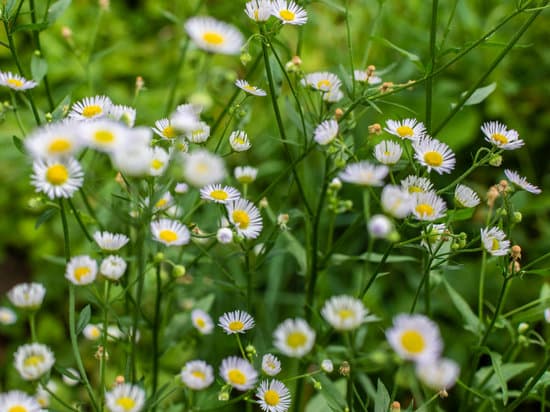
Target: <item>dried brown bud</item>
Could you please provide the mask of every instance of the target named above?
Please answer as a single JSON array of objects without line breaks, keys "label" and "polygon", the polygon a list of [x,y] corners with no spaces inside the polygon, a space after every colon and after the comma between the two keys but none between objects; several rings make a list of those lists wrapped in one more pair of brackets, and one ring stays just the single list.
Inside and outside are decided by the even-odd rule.
[{"label": "dried brown bud", "polygon": [[120,375],[118,375],[117,377],[116,375],[115,381],[115,385],[120,385],[125,383],[125,379],[124,376]]},{"label": "dried brown bud", "polygon": [[383,82],[381,86],[379,88],[380,92],[385,93],[391,91],[394,84],[392,83],[394,82]]},{"label": "dried brown bud", "polygon": [[339,368],[339,373],[343,376],[349,376],[351,369],[350,365],[347,361],[343,361]]},{"label": "dried brown bud", "polygon": [[300,57],[296,55],[294,56],[293,56],[291,60],[294,65],[296,66],[300,66],[302,63],[302,61]]},{"label": "dried brown bud", "polygon": [[487,205],[491,208],[493,208],[496,200],[499,196],[500,195],[499,191],[496,186],[491,186],[487,194]]},{"label": "dried brown bud", "polygon": [[443,389],[439,391],[439,394],[438,392],[440,398],[444,399],[448,397],[448,394],[446,390],[444,389]]},{"label": "dried brown bud", "polygon": [[518,245],[514,245],[511,249],[511,255],[512,259],[516,260],[520,260],[522,256],[521,255],[522,250],[520,246]]},{"label": "dried brown bud", "polygon": [[342,117],[344,115],[344,111],[340,108],[336,108],[334,114],[336,120],[339,121]]},{"label": "dried brown bud", "polygon": [[110,4],[110,0],[99,0],[99,4],[100,8],[104,11],[107,11],[109,8]]},{"label": "dried brown bud", "polygon": [[73,33],[71,29],[67,26],[63,26],[61,29],[61,33],[62,37],[66,40],[70,40],[72,37]]},{"label": "dried brown bud", "polygon": [[510,273],[514,273],[514,274],[518,273],[521,269],[521,266],[519,262],[515,260],[511,262],[510,263],[508,269]]},{"label": "dried brown bud", "polygon": [[144,80],[142,76],[137,76],[136,79],[135,88],[136,86],[136,92],[137,92],[141,91],[144,87],[145,83],[144,84]]},{"label": "dried brown bud", "polygon": [[367,68],[367,74],[369,77],[373,75],[376,69],[377,68],[373,65],[369,65]]},{"label": "dried brown bud", "polygon": [[391,412],[399,412],[401,411],[401,407],[399,402],[397,401],[393,401],[391,405]]},{"label": "dried brown bud", "polygon": [[370,134],[380,135],[382,131],[382,128],[380,124],[376,123],[368,126],[368,130]]},{"label": "dried brown bud", "polygon": [[501,180],[498,185],[497,187],[500,193],[503,193],[507,191],[509,187],[509,185],[508,181],[504,180]]}]

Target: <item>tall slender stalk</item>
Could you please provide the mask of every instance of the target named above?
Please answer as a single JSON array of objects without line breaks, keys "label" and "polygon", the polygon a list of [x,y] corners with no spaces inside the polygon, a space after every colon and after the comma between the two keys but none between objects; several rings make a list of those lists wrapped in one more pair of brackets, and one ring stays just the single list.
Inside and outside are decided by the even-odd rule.
[{"label": "tall slender stalk", "polygon": [[438,0],[432,0],[432,12],[430,32],[430,43],[429,52],[430,56],[427,77],[426,83],[425,116],[425,123],[428,133],[430,133],[432,124],[432,105],[433,83],[433,77],[432,75],[435,67],[436,57],[436,46],[437,24]]},{"label": "tall slender stalk", "polygon": [[[155,304],[153,327],[153,334],[152,338],[153,354],[152,389],[151,397],[155,398],[157,392],[159,368],[159,342],[160,326],[162,321],[161,312],[162,290],[162,281],[161,276],[162,262],[157,264],[156,273],[156,281]],[[157,407],[153,407],[150,409],[154,412]]]},{"label": "tall slender stalk", "polygon": [[[43,81],[50,111],[54,111],[54,104],[47,74],[44,74]],[[42,57],[44,56],[40,41],[40,36],[38,30],[33,30],[32,33],[35,47],[39,52]],[[29,6],[32,24],[37,24],[37,13],[35,5],[35,0],[29,0]],[[50,9],[48,7],[46,10]]]}]

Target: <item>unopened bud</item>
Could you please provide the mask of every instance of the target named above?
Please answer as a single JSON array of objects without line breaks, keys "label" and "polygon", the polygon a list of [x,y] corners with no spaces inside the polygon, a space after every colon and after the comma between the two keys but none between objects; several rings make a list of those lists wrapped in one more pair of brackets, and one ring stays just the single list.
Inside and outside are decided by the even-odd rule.
[{"label": "unopened bud", "polygon": [[335,177],[335,178],[332,179],[329,185],[329,188],[333,190],[340,190],[342,187],[342,183],[340,179]]},{"label": "unopened bud", "polygon": [[257,352],[255,347],[254,346],[249,344],[249,345],[246,346],[245,351],[248,357],[250,358],[256,356],[257,356]]},{"label": "unopened bud", "polygon": [[321,382],[313,378],[311,378],[314,389],[318,391],[322,390],[322,386]]},{"label": "unopened bud", "polygon": [[269,205],[268,201],[266,197],[264,197],[260,200],[259,205],[259,207],[262,208],[268,208],[269,206]]},{"label": "unopened bud", "polygon": [[70,40],[72,37],[73,33],[71,29],[67,26],[63,26],[61,29],[61,33],[62,37],[66,40]]},{"label": "unopened bud", "polygon": [[517,261],[511,261],[508,268],[510,273],[518,274],[517,273],[521,271],[521,266],[519,262]]},{"label": "unopened bud", "polygon": [[500,195],[500,194],[496,186],[491,186],[491,187],[487,193],[487,205],[491,208],[493,208],[496,200]]},{"label": "unopened bud", "polygon": [[509,183],[508,181],[503,179],[498,183],[497,188],[498,189],[500,193],[502,193],[506,192],[509,188]]},{"label": "unopened bud", "polygon": [[228,244],[232,242],[233,238],[233,233],[231,229],[226,227],[219,228],[216,234],[216,238],[220,243],[224,244]]},{"label": "unopened bud", "polygon": [[228,392],[222,390],[218,395],[218,400],[224,402],[229,400],[229,396],[230,397]]},{"label": "unopened bud", "polygon": [[335,119],[338,121],[343,117],[344,113],[344,111],[340,108],[336,108],[334,114]]},{"label": "unopened bud", "polygon": [[299,66],[302,64],[302,61],[300,57],[296,55],[294,56],[293,56],[291,60],[294,65]]},{"label": "unopened bud", "polygon": [[517,330],[519,334],[524,334],[529,328],[529,324],[525,322],[521,322],[518,326]]},{"label": "unopened bud", "polygon": [[36,211],[40,211],[44,208],[45,204],[42,198],[38,196],[37,197],[33,197],[29,199],[27,203],[27,207],[31,210]]},{"label": "unopened bud", "polygon": [[137,92],[141,91],[144,87],[145,83],[144,84],[144,80],[142,76],[138,76],[137,75],[135,84],[136,92]]},{"label": "unopened bud", "polygon": [[373,65],[369,65],[367,68],[367,73],[369,77],[373,75],[376,69],[377,68]]},{"label": "unopened bud", "polygon": [[494,167],[500,167],[502,163],[502,156],[500,155],[494,155],[490,158],[489,163],[490,165]]},{"label": "unopened bud", "polygon": [[522,216],[521,212],[514,212],[512,216],[513,223],[520,223],[522,220]]},{"label": "unopened bud", "polygon": [[110,0],[99,0],[99,5],[101,9],[101,10],[106,11],[109,9],[110,4]]},{"label": "unopened bud", "polygon": [[182,265],[175,265],[173,269],[173,276],[176,277],[181,277],[185,275],[186,273],[186,267]]},{"label": "unopened bud", "polygon": [[382,131],[382,128],[380,124],[376,123],[373,124],[368,126],[368,130],[369,134],[371,134],[380,135]]},{"label": "unopened bud", "polygon": [[347,361],[343,361],[339,368],[339,373],[343,376],[349,376],[351,369],[350,365]]},{"label": "unopened bud", "polygon": [[282,230],[286,230],[287,228],[287,226],[286,226],[289,221],[289,215],[287,214],[279,214],[277,217],[277,224],[280,228]]},{"label": "unopened bud", "polygon": [[517,260],[521,259],[521,253],[522,251],[520,246],[518,245],[513,245],[511,249],[511,255],[512,259]]},{"label": "unopened bud", "polygon": [[390,411],[393,412],[399,412],[401,411],[401,407],[399,402],[397,401],[393,401],[395,402],[392,402]]},{"label": "unopened bud", "polygon": [[120,385],[125,383],[125,380],[124,376],[120,375],[117,375],[115,379],[115,385]]},{"label": "unopened bud", "polygon": [[385,93],[391,91],[392,91],[393,83],[394,82],[383,82],[381,86],[379,88],[380,92]]},{"label": "unopened bud", "polygon": [[334,369],[334,367],[333,362],[329,359],[324,359],[321,364],[321,369],[326,373],[332,373]]},{"label": "unopened bud", "polygon": [[157,263],[162,263],[164,261],[165,257],[164,253],[160,252],[159,252],[155,254],[154,258],[154,262]]},{"label": "unopened bud", "polygon": [[444,399],[448,397],[448,393],[445,389],[441,389],[438,394],[441,399]]},{"label": "unopened bud", "polygon": [[252,56],[247,52],[243,52],[242,54],[241,52],[240,59],[241,63],[245,66],[252,60]]}]

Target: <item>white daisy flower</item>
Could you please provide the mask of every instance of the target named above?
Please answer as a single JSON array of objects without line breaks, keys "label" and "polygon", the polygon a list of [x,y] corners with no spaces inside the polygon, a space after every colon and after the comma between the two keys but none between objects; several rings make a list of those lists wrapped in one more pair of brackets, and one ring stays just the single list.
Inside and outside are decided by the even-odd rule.
[{"label": "white daisy flower", "polygon": [[110,255],[103,260],[100,265],[100,271],[101,275],[113,281],[118,281],[124,274],[127,267],[127,263],[122,257],[115,255]]},{"label": "white daisy flower", "polygon": [[250,94],[257,96],[266,96],[267,94],[264,90],[257,87],[249,84],[248,81],[239,79],[235,81],[235,85],[244,91]]},{"label": "white daisy flower", "polygon": [[258,374],[251,364],[246,360],[235,356],[231,356],[222,360],[220,368],[220,375],[226,383],[237,389],[237,390],[244,391],[251,389],[255,386],[258,376]]},{"label": "white daisy flower", "polygon": [[68,386],[75,386],[80,383],[80,375],[78,371],[76,369],[72,368],[68,368],[65,370],[69,373],[67,374],[62,374],[62,378],[63,382],[64,383]]},{"label": "white daisy flower", "polygon": [[301,7],[291,0],[274,0],[271,5],[271,14],[280,20],[283,24],[302,25],[306,23],[308,19],[306,10]]},{"label": "white daisy flower", "polygon": [[0,85],[7,87],[13,90],[19,91],[31,89],[37,86],[39,84],[32,80],[28,80],[18,74],[14,74],[10,72],[0,72]]},{"label": "white daisy flower", "polygon": [[324,92],[328,92],[332,90],[338,90],[341,86],[341,81],[338,76],[330,72],[315,72],[306,75],[301,81],[301,85],[311,87],[316,90]]},{"label": "white daisy flower", "polygon": [[329,359],[324,359],[321,363],[320,368],[326,373],[332,373],[334,370],[334,366],[333,362]]},{"label": "white daisy flower", "polygon": [[380,214],[374,214],[369,220],[367,226],[368,231],[370,235],[374,238],[379,238],[384,239],[388,237],[394,230],[393,225],[390,219],[384,215]]},{"label": "white daisy flower", "polygon": [[205,335],[211,334],[214,328],[213,322],[209,314],[204,311],[200,309],[194,309],[191,313],[191,320],[194,327],[198,330],[200,334]]},{"label": "white daisy flower", "polygon": [[263,227],[262,218],[259,211],[255,205],[249,201],[243,198],[233,201],[226,203],[227,213],[230,221],[234,226],[239,235],[249,239],[256,239],[260,234]]},{"label": "white daisy flower", "polygon": [[200,196],[202,199],[214,201],[215,202],[224,204],[230,201],[239,199],[240,195],[238,190],[230,186],[223,186],[220,184],[212,184],[214,185],[209,185],[200,189]]},{"label": "white daisy flower", "polygon": [[400,182],[403,189],[407,191],[412,194],[417,193],[422,193],[429,192],[434,190],[433,183],[427,178],[411,175],[409,175],[404,179]]},{"label": "white daisy flower", "polygon": [[176,113],[184,114],[188,114],[192,115],[196,117],[200,116],[203,110],[203,106],[199,104],[195,103],[183,103],[185,104],[181,104],[176,107]]},{"label": "white daisy flower", "polygon": [[167,219],[162,219],[151,222],[151,231],[155,240],[168,246],[178,246],[187,244],[190,240],[190,233],[187,227],[178,221]]},{"label": "white daisy flower", "polygon": [[338,122],[335,120],[325,120],[317,126],[314,132],[314,139],[318,144],[323,145],[327,145],[335,139],[338,134],[339,130]]},{"label": "white daisy flower", "polygon": [[3,325],[11,325],[17,322],[17,316],[15,312],[11,309],[7,307],[0,307],[0,324]]},{"label": "white daisy flower", "polygon": [[343,92],[338,88],[334,88],[323,94],[323,100],[330,103],[334,103],[340,101],[344,96]]},{"label": "white daisy flower", "polygon": [[152,176],[161,176],[165,172],[167,168],[169,163],[170,157],[169,153],[163,149],[159,147],[154,147],[149,149],[151,157],[149,173]]},{"label": "white daisy flower", "polygon": [[[201,122],[199,116],[195,114],[191,109],[179,111],[177,109],[168,120],[168,126],[164,122],[155,124],[163,136],[169,139],[174,139],[167,136],[173,135],[175,137],[182,136],[200,127]],[[169,127],[173,128],[172,131]],[[163,130],[160,130],[161,126]]]},{"label": "white daisy flower", "polygon": [[216,239],[222,244],[228,244],[232,242],[233,238],[233,231],[230,229],[226,227],[221,227],[223,228],[219,228],[216,234]]},{"label": "white daisy flower", "polygon": [[508,150],[514,150],[524,146],[524,141],[519,138],[519,134],[513,129],[508,130],[504,124],[494,121],[486,122],[481,126],[481,131],[484,133],[486,141],[501,149]]},{"label": "white daisy flower", "polygon": [[506,236],[504,232],[496,226],[491,228],[487,228],[481,229],[481,239],[484,249],[492,255],[495,256],[504,256],[508,254],[510,249],[510,241],[506,240]]},{"label": "white daisy flower", "polygon": [[238,29],[231,25],[217,20],[211,17],[202,16],[200,17],[192,17],[186,21],[184,27],[187,33],[196,45],[200,48],[208,52],[233,55],[239,54],[244,43],[244,38]]},{"label": "white daisy flower", "polygon": [[442,344],[439,329],[435,323],[425,316],[421,315],[411,315],[401,314],[394,317],[392,327],[386,331],[386,337],[389,343],[401,358],[418,362],[428,362],[439,358],[442,350]]},{"label": "white daisy flower", "polygon": [[55,358],[51,350],[45,345],[37,343],[33,343],[20,346],[14,354],[15,363],[15,367],[24,380],[36,380],[50,371],[55,362]]},{"label": "white daisy flower", "polygon": [[416,363],[416,373],[419,378],[424,384],[432,389],[437,391],[450,389],[456,382],[460,374],[460,369],[457,363],[450,359],[446,358],[440,358],[432,361]]},{"label": "white daisy flower", "polygon": [[231,147],[234,151],[239,152],[247,151],[252,146],[246,132],[238,130],[232,132],[229,137],[229,142]]},{"label": "white daisy flower", "polygon": [[384,140],[375,146],[373,154],[376,159],[381,163],[387,165],[393,165],[397,163],[400,159],[403,151],[400,144],[389,140]]},{"label": "white daisy flower", "polygon": [[480,202],[480,198],[474,190],[467,186],[460,184],[455,188],[454,198],[457,206],[467,208],[472,208],[477,206]]},{"label": "white daisy flower", "polygon": [[239,166],[234,169],[234,175],[237,180],[242,184],[249,184],[256,180],[258,169],[250,166]]},{"label": "white daisy flower", "polygon": [[33,173],[31,177],[31,182],[37,192],[41,192],[48,196],[52,200],[58,198],[68,198],[72,197],[73,193],[81,187],[83,183],[83,178],[84,174],[80,165],[75,159],[71,158],[63,160],[50,160],[46,161],[36,160],[33,164]]},{"label": "white daisy flower", "polygon": [[413,203],[412,195],[405,189],[401,187],[392,185],[385,185],[381,194],[381,205],[384,212],[396,218],[401,219],[406,217],[412,212],[412,201]]},{"label": "white daisy flower", "polygon": [[263,372],[269,376],[274,376],[281,372],[281,363],[279,359],[274,355],[269,353],[264,355],[263,354],[261,366]]},{"label": "white daisy flower", "polygon": [[148,174],[150,169],[150,164],[152,160],[152,153],[150,149],[150,145],[152,137],[152,132],[150,128],[144,127],[129,129],[129,135],[127,139],[127,144],[117,148],[111,155],[111,160],[114,167],[122,173],[132,176],[140,177]]},{"label": "white daisy flower", "polygon": [[180,182],[181,183],[177,183],[174,188],[174,192],[178,194],[184,194],[188,192],[189,188],[189,187],[186,183]]},{"label": "white daisy flower", "polygon": [[280,381],[274,379],[270,381],[261,381],[256,393],[256,397],[258,398],[258,404],[263,411],[270,412],[286,412],[289,408],[291,404],[291,397],[290,392],[286,386]]},{"label": "white daisy flower", "polygon": [[271,0],[253,0],[246,3],[245,8],[245,12],[249,18],[257,22],[267,21],[271,15]]},{"label": "white daisy flower", "polygon": [[339,296],[334,296],[326,301],[321,311],[323,318],[335,329],[339,331],[349,331],[357,328],[367,319],[365,319],[368,313],[361,300],[352,297],[347,295],[341,295]]},{"label": "white daisy flower", "polygon": [[34,398],[21,391],[17,390],[12,390],[5,393],[0,393],[0,412],[43,412],[42,405]]},{"label": "white daisy flower", "polygon": [[139,386],[126,383],[117,385],[110,391],[105,393],[105,405],[110,412],[138,412],[142,410],[145,402],[145,391],[141,388]]},{"label": "white daisy flower", "polygon": [[136,109],[132,107],[123,105],[112,105],[108,113],[108,117],[116,121],[120,122],[129,127],[133,127],[135,123],[136,115]]},{"label": "white daisy flower", "polygon": [[255,324],[253,317],[246,312],[239,310],[234,311],[225,313],[218,319],[218,325],[223,329],[225,333],[229,335],[231,334],[244,333],[248,330],[253,328]]},{"label": "white daisy flower", "polygon": [[106,231],[96,231],[93,235],[94,240],[101,249],[105,251],[116,251],[120,249],[126,245],[129,241],[129,239],[126,235],[117,233],[113,233]]},{"label": "white daisy flower", "polygon": [[99,151],[110,153],[119,150],[125,150],[131,143],[131,133],[128,127],[116,121],[108,119],[100,119],[93,122],[88,122],[81,126],[83,141],[89,146]]},{"label": "white daisy flower", "polygon": [[75,285],[86,285],[92,283],[95,279],[98,271],[97,262],[93,259],[86,255],[72,257],[66,267],[65,278]]},{"label": "white daisy flower", "polygon": [[413,147],[415,151],[415,157],[423,166],[427,167],[428,172],[435,171],[440,174],[449,173],[454,169],[456,161],[455,156],[451,149],[445,144],[436,139],[432,139],[428,136],[424,136],[414,142]]},{"label": "white daisy flower", "polygon": [[186,386],[193,390],[201,390],[206,388],[212,384],[214,380],[213,368],[204,361],[200,360],[194,360],[186,363],[182,369],[181,374],[181,380]]},{"label": "white daisy flower", "polygon": [[365,186],[383,186],[383,180],[387,175],[390,169],[385,165],[375,165],[367,161],[360,161],[360,162],[347,165],[344,171],[340,172],[339,177],[342,181]]},{"label": "white daisy flower", "polygon": [[73,118],[79,120],[88,120],[97,119],[106,116],[110,111],[113,104],[107,96],[96,96],[94,97],[87,97],[73,104],[68,115],[69,118]]},{"label": "white daisy flower", "polygon": [[186,133],[185,136],[190,142],[200,144],[198,143],[203,143],[209,139],[210,135],[210,127],[207,123],[200,121],[194,128]]},{"label": "white daisy flower", "polygon": [[[35,393],[34,398],[43,409],[38,410],[42,412],[50,406],[51,395],[45,388],[42,384],[38,384],[36,388],[36,392]],[[50,380],[46,385],[50,391],[57,391],[57,386],[54,381]]]},{"label": "white daisy flower", "polygon": [[82,129],[74,122],[69,121],[50,124],[39,128],[32,132],[25,140],[25,146],[30,155],[35,159],[48,160],[55,160],[70,157],[76,154],[82,148],[83,143],[80,137]]},{"label": "white daisy flower", "polygon": [[224,179],[225,175],[224,163],[222,158],[205,150],[196,150],[183,156],[184,163],[183,168],[183,174],[188,183],[196,187],[203,187],[212,184],[219,183]]},{"label": "white daisy flower", "polygon": [[525,177],[520,176],[517,172],[509,169],[505,169],[504,172],[506,176],[510,182],[524,190],[534,194],[539,194],[542,192],[540,188],[528,182]]},{"label": "white daisy flower", "polygon": [[353,77],[355,81],[360,82],[367,82],[369,76],[367,71],[365,70],[354,70]]},{"label": "white daisy flower", "polygon": [[153,132],[162,138],[172,140],[181,136],[173,125],[172,127],[170,120],[166,118],[155,121],[155,126],[152,128]]},{"label": "white daisy flower", "polygon": [[422,122],[419,122],[415,119],[410,118],[399,121],[391,120],[386,120],[386,128],[384,128],[385,131],[402,139],[418,140],[426,134],[426,129]]},{"label": "white daisy flower", "polygon": [[[165,210],[173,206],[173,202],[174,202],[173,198],[170,192],[165,192],[156,202],[153,207],[154,212],[158,212],[164,210]],[[149,198],[146,198],[145,201],[146,204],[149,204]]]},{"label": "white daisy flower", "polygon": [[430,224],[422,231],[422,235],[421,246],[422,246],[429,250],[433,250],[435,245],[443,241],[448,239],[444,235],[448,234],[449,230],[445,224]]},{"label": "white daisy flower", "polygon": [[97,341],[101,336],[102,332],[101,328],[97,325],[93,324],[87,324],[84,328],[82,332],[85,338],[92,341]]},{"label": "white daisy flower", "polygon": [[22,283],[14,286],[8,291],[7,295],[11,303],[16,307],[22,309],[35,310],[39,308],[42,304],[46,291],[45,287],[39,283]]},{"label": "white daisy flower", "polygon": [[418,220],[427,221],[432,221],[440,218],[444,216],[447,208],[444,200],[434,192],[428,192],[424,193],[415,193],[412,197],[412,213]]},{"label": "white daisy flower", "polygon": [[304,356],[311,351],[315,342],[315,331],[310,327],[306,321],[300,318],[294,319],[287,319],[279,325],[273,333],[274,341],[274,346],[284,354],[291,357],[295,357],[299,358]]}]

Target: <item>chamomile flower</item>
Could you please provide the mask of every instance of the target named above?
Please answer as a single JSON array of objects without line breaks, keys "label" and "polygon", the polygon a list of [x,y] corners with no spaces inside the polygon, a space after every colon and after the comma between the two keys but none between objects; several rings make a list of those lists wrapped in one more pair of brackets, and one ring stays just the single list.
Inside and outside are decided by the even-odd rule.
[{"label": "chamomile flower", "polygon": [[335,329],[339,331],[349,331],[357,328],[367,319],[365,319],[368,313],[361,300],[352,297],[347,295],[341,295],[339,296],[334,296],[326,301],[321,311],[323,318]]},{"label": "chamomile flower", "polygon": [[185,136],[189,142],[196,143],[204,143],[209,138],[210,134],[210,127],[207,123],[200,121],[194,128],[185,134]]},{"label": "chamomile flower", "polygon": [[256,239],[260,234],[263,227],[262,218],[259,211],[255,205],[249,201],[241,198],[237,200],[228,202],[226,205],[228,216],[230,221],[234,226],[239,235],[249,239]]},{"label": "chamomile flower", "polygon": [[142,410],[145,402],[145,392],[140,386],[124,383],[115,386],[113,389],[105,394],[105,402],[106,406],[110,412],[138,412]]},{"label": "chamomile flower", "polygon": [[97,341],[101,336],[102,332],[101,328],[97,325],[93,324],[87,324],[84,328],[82,332],[85,338],[92,341]]},{"label": "chamomile flower", "polygon": [[271,5],[271,14],[280,20],[283,24],[302,25],[306,23],[308,18],[307,13],[303,8],[297,5],[294,1],[290,0],[274,0]]},{"label": "chamomile flower", "polygon": [[33,163],[33,173],[31,177],[31,182],[37,192],[41,192],[48,196],[52,200],[58,198],[69,198],[83,185],[83,172],[79,163],[72,158],[61,160],[49,160],[45,161],[37,160]]},{"label": "chamomile flower", "polygon": [[110,255],[101,261],[99,272],[100,271],[101,275],[110,280],[114,281],[118,281],[124,274],[127,267],[127,263],[122,257],[115,255]]},{"label": "chamomile flower", "polygon": [[492,255],[495,256],[503,256],[507,255],[510,249],[510,241],[506,240],[506,236],[504,232],[496,226],[491,228],[487,228],[481,229],[481,239],[484,249]]},{"label": "chamomile flower", "polygon": [[125,150],[125,148],[131,144],[131,133],[128,127],[120,123],[110,119],[100,119],[93,122],[88,122],[84,125],[81,126],[83,141],[90,147],[102,152],[111,153],[118,150]]},{"label": "chamomile flower", "polygon": [[236,200],[241,196],[238,190],[230,186],[223,186],[220,184],[212,184],[204,187],[200,189],[200,197],[203,199],[225,204],[230,201]]},{"label": "chamomile flower", "polygon": [[258,398],[258,404],[263,411],[270,412],[286,412],[289,408],[291,404],[291,397],[290,392],[286,386],[280,381],[274,379],[270,381],[261,381],[256,393],[256,397]]},{"label": "chamomile flower", "polygon": [[384,212],[396,218],[402,219],[408,216],[412,210],[412,195],[405,189],[401,187],[392,185],[385,185],[381,194],[381,205]]},{"label": "chamomile flower", "polygon": [[75,285],[86,285],[91,283],[96,279],[98,268],[95,260],[86,255],[72,257],[67,264],[65,274],[65,278]]},{"label": "chamomile flower", "polygon": [[224,162],[222,158],[205,150],[196,150],[183,156],[184,163],[183,168],[183,174],[188,183],[196,187],[202,187],[221,182],[225,176]]},{"label": "chamomile flower", "polygon": [[130,241],[127,235],[117,233],[113,233],[106,231],[96,231],[93,235],[94,240],[101,249],[105,251],[116,251],[120,249],[126,245]]},{"label": "chamomile flower", "polygon": [[136,109],[132,107],[123,105],[112,105],[108,113],[108,117],[111,119],[121,123],[129,127],[133,127],[135,123],[136,115]]},{"label": "chamomile flower", "polygon": [[509,169],[505,169],[504,172],[506,176],[510,182],[524,190],[534,194],[539,194],[542,192],[540,188],[528,182],[525,177],[520,176],[517,172]]},{"label": "chamomile flower", "polygon": [[311,351],[315,342],[315,332],[306,321],[300,318],[288,319],[278,325],[273,334],[274,340],[274,346],[285,355],[299,358],[304,356]]},{"label": "chamomile flower", "polygon": [[402,139],[409,139],[414,141],[419,139],[425,135],[426,131],[425,127],[422,122],[419,122],[415,119],[409,118],[400,121],[392,120],[387,120],[386,125],[385,131]]},{"label": "chamomile flower", "polygon": [[249,18],[257,22],[267,21],[271,15],[271,0],[253,0],[246,3],[245,8],[245,12]]},{"label": "chamomile flower", "polygon": [[194,360],[186,363],[182,369],[180,376],[183,383],[189,388],[193,390],[200,390],[205,389],[214,382],[213,368],[204,361],[200,360]]},{"label": "chamomile flower", "polygon": [[432,389],[437,391],[450,389],[456,382],[460,373],[460,369],[457,363],[450,359],[446,358],[441,358],[430,361],[417,363],[416,368],[416,374],[424,384]]},{"label": "chamomile flower", "polygon": [[386,331],[386,337],[389,343],[401,358],[418,362],[425,362],[432,361],[439,358],[442,350],[442,344],[439,329],[435,323],[425,316],[421,315],[408,315],[402,314],[394,317],[392,327]]},{"label": "chamomile flower", "polygon": [[388,167],[384,165],[375,165],[367,161],[361,161],[361,162],[350,164],[338,175],[340,179],[345,182],[356,184],[363,186],[383,186],[383,180],[387,175],[389,171]]},{"label": "chamomile flower", "polygon": [[68,115],[69,118],[73,118],[77,120],[89,120],[96,119],[107,116],[110,111],[113,104],[107,96],[96,96],[94,97],[87,97],[73,104]]},{"label": "chamomile flower", "polygon": [[249,390],[255,386],[258,376],[258,374],[251,364],[247,360],[235,356],[231,356],[222,360],[222,363],[220,367],[220,375],[225,382],[238,390],[243,391]]},{"label": "chamomile flower", "polygon": [[155,122],[155,126],[152,128],[153,132],[162,138],[172,140],[180,136],[180,133],[172,125],[169,119],[163,118]]},{"label": "chamomile flower", "polygon": [[387,165],[393,165],[397,163],[400,159],[403,151],[401,147],[398,143],[389,140],[385,140],[377,144],[374,148],[374,157],[381,163]]},{"label": "chamomile flower", "polygon": [[70,157],[76,154],[82,148],[83,143],[80,137],[81,130],[78,125],[73,122],[67,121],[47,125],[37,129],[28,136],[25,140],[25,146],[30,155],[35,159],[48,160],[55,160]]},{"label": "chamomile flower", "polygon": [[36,380],[50,371],[55,362],[55,358],[51,350],[45,345],[37,343],[33,343],[20,346],[14,354],[15,366],[21,377],[25,380]]},{"label": "chamomile flower", "polygon": [[249,84],[248,81],[239,79],[235,81],[235,85],[244,91],[250,94],[257,96],[266,96],[267,94],[264,90],[257,87]]},{"label": "chamomile flower", "polygon": [[229,137],[229,142],[231,147],[234,151],[239,152],[247,151],[252,146],[246,132],[239,130],[232,132]]},{"label": "chamomile flower", "polygon": [[0,412],[43,412],[42,406],[40,404],[36,399],[19,390],[12,390],[5,393],[0,393]]},{"label": "chamomile flower", "polygon": [[418,220],[427,221],[432,221],[440,218],[444,216],[447,208],[444,200],[434,192],[428,192],[424,193],[414,193],[412,199],[412,213]]},{"label": "chamomile flower", "polygon": [[200,334],[205,335],[211,334],[214,328],[213,322],[209,314],[204,311],[200,309],[194,309],[191,313],[191,320],[194,327],[198,330]]},{"label": "chamomile flower", "polygon": [[501,149],[508,150],[514,150],[524,146],[524,141],[519,138],[519,134],[514,129],[507,129],[506,125],[496,121],[491,121],[489,122],[485,122],[481,127],[481,131],[484,133],[486,141]]},{"label": "chamomile flower", "polygon": [[261,366],[262,370],[266,375],[270,376],[274,376],[281,372],[281,363],[279,359],[274,355],[269,353],[264,355],[263,354]]},{"label": "chamomile flower", "polygon": [[469,187],[461,184],[459,184],[455,189],[454,198],[457,206],[467,208],[472,208],[477,206],[480,202],[479,197],[475,191]]},{"label": "chamomile flower", "polygon": [[34,310],[38,309],[42,304],[46,291],[45,287],[39,283],[22,283],[14,286],[8,291],[7,295],[11,303],[16,307],[21,309]]},{"label": "chamomile flower", "polygon": [[16,91],[19,91],[31,89],[37,86],[39,84],[32,80],[28,80],[18,74],[14,74],[10,72],[0,72],[0,85],[4,86]]},{"label": "chamomile flower", "polygon": [[419,162],[421,164],[427,168],[428,172],[435,171],[440,174],[449,173],[454,169],[456,161],[455,156],[451,149],[445,144],[436,139],[432,139],[426,136],[420,138],[413,143],[413,147],[415,151],[415,157]]},{"label": "chamomile flower", "polygon": [[15,312],[11,309],[7,307],[0,307],[0,325],[11,325],[17,322],[17,316]]},{"label": "chamomile flower", "polygon": [[380,214],[376,214],[371,217],[368,222],[367,227],[369,234],[374,238],[386,238],[393,232],[394,228],[392,223],[390,219],[384,215]]},{"label": "chamomile flower", "polygon": [[327,145],[335,139],[338,134],[339,130],[338,122],[335,120],[325,120],[317,126],[314,132],[314,139],[318,144],[323,145]]},{"label": "chamomile flower", "polygon": [[409,175],[404,179],[399,183],[401,183],[401,187],[407,191],[412,194],[417,193],[424,193],[429,192],[434,190],[433,183],[427,178],[417,176],[413,175]]},{"label": "chamomile flower", "polygon": [[167,219],[161,219],[156,221],[151,222],[151,231],[155,240],[168,246],[178,246],[187,244],[190,240],[190,233],[186,226],[179,222],[179,221]]},{"label": "chamomile flower", "polygon": [[236,310],[236,311],[224,313],[218,320],[218,325],[223,329],[225,333],[229,335],[231,334],[244,333],[248,330],[253,328],[255,324],[254,320],[251,315],[244,311]]},{"label": "chamomile flower", "polygon": [[258,173],[258,169],[250,166],[239,166],[234,169],[234,175],[238,182],[242,184],[249,184],[255,181]]},{"label": "chamomile flower", "polygon": [[201,16],[203,17],[192,17],[186,21],[184,27],[187,33],[193,41],[199,48],[209,52],[232,55],[239,54],[244,43],[244,38],[240,31],[233,26],[224,22],[219,21],[211,17]]},{"label": "chamomile flower", "polygon": [[307,86],[319,91],[324,92],[328,92],[332,90],[339,89],[341,85],[341,81],[338,76],[330,72],[316,72],[305,75],[304,79],[301,80],[302,85]]},{"label": "chamomile flower", "polygon": [[152,176],[161,176],[166,170],[168,166],[170,158],[170,154],[163,149],[159,147],[154,147],[149,149],[151,156],[149,174]]}]

